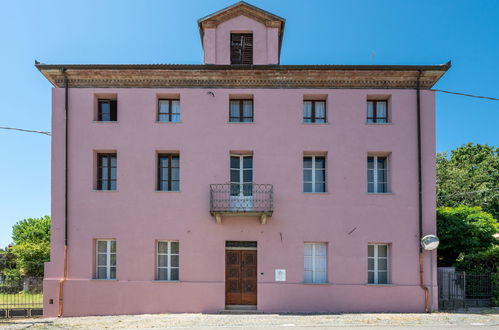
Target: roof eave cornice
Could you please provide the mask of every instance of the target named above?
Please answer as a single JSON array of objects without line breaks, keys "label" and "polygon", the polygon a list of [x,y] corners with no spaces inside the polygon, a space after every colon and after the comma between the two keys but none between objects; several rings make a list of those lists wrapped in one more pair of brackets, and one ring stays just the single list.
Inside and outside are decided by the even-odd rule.
[{"label": "roof eave cornice", "polygon": [[71,88],[198,88],[416,88],[419,79],[421,88],[431,88],[443,75],[450,67],[450,62],[442,65],[424,66],[410,65],[406,66],[368,65],[216,65],[55,65],[37,63],[36,66],[47,79],[56,87],[62,87],[65,71]]}]

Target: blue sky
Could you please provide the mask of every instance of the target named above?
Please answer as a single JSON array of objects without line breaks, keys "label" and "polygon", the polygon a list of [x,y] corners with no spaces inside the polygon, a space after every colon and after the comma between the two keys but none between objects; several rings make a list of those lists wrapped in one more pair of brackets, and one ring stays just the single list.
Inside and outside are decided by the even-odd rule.
[{"label": "blue sky", "polygon": [[[17,0],[0,2],[0,61],[2,65],[0,83],[0,125],[50,131],[51,84],[34,68],[34,59],[46,63],[202,63],[202,52],[196,20],[235,2],[226,0],[194,1],[141,0],[36,1]],[[383,0],[355,1],[251,0],[250,3],[287,19],[281,58],[281,64],[440,64],[452,59],[453,67],[434,88],[499,97],[499,0],[464,1],[450,0],[387,1]],[[50,214],[50,137],[42,135],[0,130],[0,248],[10,243],[11,226],[18,220]],[[484,143],[499,146],[499,102],[437,93],[437,151],[447,151],[468,142]]]}]

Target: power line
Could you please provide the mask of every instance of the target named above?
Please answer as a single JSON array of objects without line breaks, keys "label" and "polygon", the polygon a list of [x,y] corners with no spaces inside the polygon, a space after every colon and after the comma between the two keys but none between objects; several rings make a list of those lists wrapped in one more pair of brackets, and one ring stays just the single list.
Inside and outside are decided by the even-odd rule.
[{"label": "power line", "polygon": [[51,132],[45,131],[31,130],[18,128],[6,127],[0,127],[0,129],[13,130],[32,133],[45,134],[43,135],[51,136]]},{"label": "power line", "polygon": [[490,100],[499,101],[499,98],[488,97],[486,96],[481,96],[470,94],[454,92],[444,90],[434,89],[430,89],[433,91],[441,92],[451,94],[464,96],[478,98],[486,99]]},{"label": "power line", "polygon": [[478,193],[486,192],[491,191],[499,190],[499,187],[494,188],[482,190],[470,191],[458,193],[441,196],[437,196],[438,198],[451,197],[451,196],[464,195]]}]

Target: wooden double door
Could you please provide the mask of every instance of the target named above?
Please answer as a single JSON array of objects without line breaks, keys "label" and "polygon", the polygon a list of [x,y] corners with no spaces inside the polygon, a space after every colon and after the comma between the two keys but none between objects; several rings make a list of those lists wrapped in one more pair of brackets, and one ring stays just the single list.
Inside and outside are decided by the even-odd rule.
[{"label": "wooden double door", "polygon": [[257,250],[232,250],[226,250],[226,305],[257,305]]}]

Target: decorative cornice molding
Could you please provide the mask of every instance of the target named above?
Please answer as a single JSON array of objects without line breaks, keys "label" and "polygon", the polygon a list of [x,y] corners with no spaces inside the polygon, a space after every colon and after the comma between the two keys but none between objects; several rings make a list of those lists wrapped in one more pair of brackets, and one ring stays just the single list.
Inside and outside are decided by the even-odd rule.
[{"label": "decorative cornice molding", "polygon": [[261,23],[268,27],[281,28],[283,21],[276,19],[269,15],[260,11],[254,9],[241,4],[240,6],[233,8],[200,22],[202,28],[216,28],[220,24],[225,22],[238,16],[245,16],[251,19]]},{"label": "decorative cornice molding", "polygon": [[[234,70],[158,69],[137,70],[133,69],[81,69],[67,68],[66,72],[70,87],[75,88],[211,88],[411,88],[416,88],[420,70],[323,70],[312,69],[282,70],[277,70],[240,69]],[[431,88],[446,71],[440,70],[431,70],[421,71],[420,84],[421,88]],[[64,77],[61,70],[39,68],[45,77],[56,87],[63,87]]]},{"label": "decorative cornice molding", "polygon": [[238,16],[242,15],[259,22],[268,27],[273,27],[282,28],[285,21],[284,19],[245,2],[243,1],[235,4],[198,20],[198,23],[201,28],[214,28],[222,23]]}]

